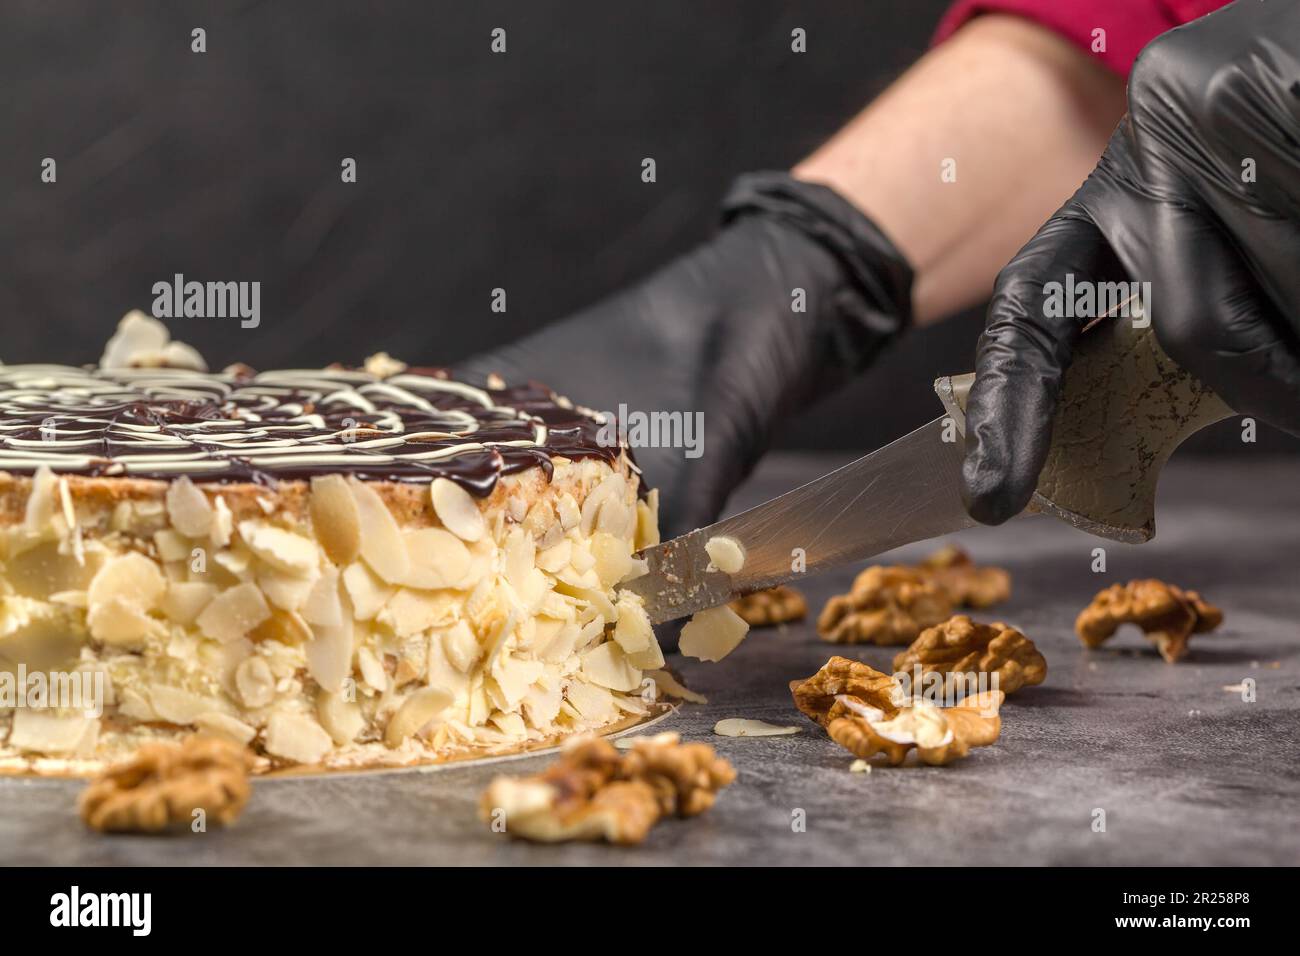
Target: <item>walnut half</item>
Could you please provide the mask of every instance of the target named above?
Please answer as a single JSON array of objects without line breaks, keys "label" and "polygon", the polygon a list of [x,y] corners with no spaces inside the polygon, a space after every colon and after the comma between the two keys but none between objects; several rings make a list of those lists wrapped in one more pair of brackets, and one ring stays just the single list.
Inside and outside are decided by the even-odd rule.
[{"label": "walnut half", "polygon": [[220,738],[194,735],[178,743],[153,743],[141,746],[130,760],[112,767],[87,787],[79,800],[79,811],[84,821],[94,829],[113,832],[153,832],[191,823],[195,809],[203,809],[208,819],[225,826],[233,822],[241,814],[250,794],[248,775],[250,756],[248,751]]},{"label": "walnut half", "polygon": [[937,673],[947,675],[988,674],[996,676],[995,688],[1008,695],[1025,686],[1041,684],[1046,677],[1047,665],[1044,657],[1024,634],[1000,622],[989,625],[975,623],[966,615],[957,615],[942,624],[926,629],[909,648],[895,656],[893,666],[896,673],[910,672],[919,665],[922,674]]},{"label": "walnut half", "polygon": [[1155,579],[1140,579],[1109,587],[1098,593],[1076,620],[1076,632],[1086,646],[1094,649],[1112,636],[1122,623],[1137,624],[1156,647],[1167,662],[1174,662],[1185,656],[1191,634],[1211,631],[1223,621],[1222,611],[1204,601],[1199,594]]},{"label": "walnut half", "polygon": [[969,696],[955,706],[941,709],[927,702],[903,699],[898,681],[861,663],[834,656],[814,677],[790,684],[797,708],[825,728],[830,738],[862,760],[882,753],[891,765],[900,765],[914,748],[922,762],[940,766],[967,755],[971,747],[992,744],[1001,732],[998,711],[1005,694],[996,690]]},{"label": "walnut half", "polygon": [[1010,594],[1010,575],[1002,568],[977,566],[965,551],[953,544],[942,548],[914,566],[870,566],[857,576],[848,594],[831,597],[818,619],[818,633],[831,643],[872,643],[880,645],[911,644],[923,630],[947,620],[955,607],[985,608],[1007,600]]},{"label": "walnut half", "polygon": [[788,586],[780,585],[745,595],[731,602],[730,607],[752,627],[774,626],[803,619],[807,613],[807,607],[803,595],[797,590]]},{"label": "walnut half", "polygon": [[956,545],[947,545],[929,556],[916,565],[916,569],[926,574],[946,593],[954,606],[982,609],[1006,601],[1010,596],[1010,574],[1002,568],[976,565],[965,551]]},{"label": "walnut half", "polygon": [[915,569],[899,566],[870,566],[856,576],[849,594],[833,596],[825,606],[817,622],[818,632],[824,640],[834,643],[871,643],[881,645],[910,644],[923,629],[944,621],[951,615],[952,605],[948,595],[926,574]]},{"label": "walnut half", "polygon": [[506,833],[540,842],[603,840],[622,845],[642,842],[655,822],[665,816],[692,817],[712,807],[718,791],[735,780],[735,770],[706,743],[682,744],[677,734],[666,733],[633,741],[631,749],[622,754],[606,740],[591,735],[572,739],[565,747],[560,759],[538,775],[524,778],[499,777],[492,781],[480,800],[480,816],[491,823],[498,813],[503,814]]},{"label": "walnut half", "polygon": [[807,679],[794,681],[790,686],[796,707],[804,714],[825,727],[829,721],[831,712],[840,697],[849,696],[888,715],[896,713],[902,697],[902,688],[894,677],[877,671],[866,664],[838,656],[829,659],[817,673]]},{"label": "walnut half", "polygon": [[941,708],[921,700],[905,705],[892,718],[846,699],[836,703],[845,705],[845,711],[828,722],[827,732],[834,741],[862,760],[879,753],[884,754],[891,765],[901,765],[910,750],[915,749],[921,762],[931,765],[944,765],[967,755],[971,747],[988,745],[995,742],[1000,732],[999,708],[1004,698],[1002,691],[989,691],[967,697],[953,707]]}]

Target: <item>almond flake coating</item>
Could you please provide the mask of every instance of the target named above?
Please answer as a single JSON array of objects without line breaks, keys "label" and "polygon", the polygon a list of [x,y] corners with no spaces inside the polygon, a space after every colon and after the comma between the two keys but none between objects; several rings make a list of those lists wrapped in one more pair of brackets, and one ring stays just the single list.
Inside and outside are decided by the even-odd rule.
[{"label": "almond flake coating", "polygon": [[647,670],[644,676],[655,681],[658,689],[662,694],[696,704],[708,704],[708,698],[686,687],[672,672],[664,669]]},{"label": "almond flake coating", "polygon": [[683,627],[679,639],[679,650],[683,655],[701,660],[715,662],[722,660],[739,646],[749,630],[749,625],[726,605],[698,611]]},{"label": "almond flake coating", "polygon": [[800,733],[800,728],[796,726],[788,726],[776,725],[761,720],[746,718],[727,718],[717,722],[713,728],[716,735],[730,737],[749,737],[782,736],[794,735]]},{"label": "almond flake coating", "polygon": [[[598,444],[589,413],[561,404],[541,386],[481,390],[432,371],[388,366],[370,372],[340,369],[256,373],[244,367],[209,376],[158,367],[105,371],[0,365],[0,412],[11,438],[30,426],[52,432],[50,442],[0,441],[0,508],[0,609],[21,632],[2,653],[32,668],[38,660],[103,671],[108,692],[102,719],[40,714],[0,715],[0,761],[22,773],[89,774],[157,740],[180,740],[196,727],[247,746],[257,773],[297,764],[313,769],[405,766],[517,751],[613,725],[623,729],[658,711],[646,695],[644,672],[665,665],[643,606],[620,585],[646,569],[633,551],[654,536],[654,494],[639,498],[639,474],[623,451]],[[86,424],[107,432],[103,447],[133,446],[121,459],[87,458]],[[31,408],[53,406],[58,422],[28,421]]]},{"label": "almond flake coating", "polygon": [[745,561],[745,553],[743,547],[735,539],[724,536],[716,536],[709,539],[704,546],[713,566],[720,572],[733,575],[739,573],[743,568]]}]

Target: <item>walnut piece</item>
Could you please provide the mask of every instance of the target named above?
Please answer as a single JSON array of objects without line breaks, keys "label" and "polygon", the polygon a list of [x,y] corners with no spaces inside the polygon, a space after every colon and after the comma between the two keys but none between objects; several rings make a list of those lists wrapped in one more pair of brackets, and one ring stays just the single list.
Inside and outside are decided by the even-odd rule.
[{"label": "walnut piece", "polygon": [[83,820],[94,829],[112,832],[154,832],[191,823],[194,810],[203,809],[208,820],[227,826],[240,815],[249,797],[248,770],[251,762],[249,751],[221,738],[193,735],[178,743],[150,743],[139,748],[130,760],[109,768],[84,791],[78,805]]},{"label": "walnut piece", "polygon": [[914,566],[870,566],[856,577],[849,594],[831,597],[818,619],[818,633],[831,643],[872,643],[880,645],[910,644],[927,628],[937,625],[948,619],[954,607],[984,608],[1006,600],[1010,594],[1010,575],[1001,568],[977,566],[961,548],[949,544]]},{"label": "walnut piece", "polygon": [[507,833],[540,842],[602,839],[617,844],[641,843],[655,822],[665,816],[692,817],[712,807],[718,791],[735,780],[735,770],[706,743],[681,744],[678,734],[666,733],[634,741],[624,754],[602,738],[587,736],[572,739],[565,747],[560,759],[540,774],[525,778],[497,777],[480,798],[480,814],[486,822],[502,811]]},{"label": "walnut piece", "polygon": [[945,675],[945,682],[956,683],[949,676],[985,673],[996,676],[995,688],[1008,695],[1023,687],[1042,683],[1048,673],[1045,658],[1024,634],[1000,622],[989,625],[975,623],[966,615],[957,615],[945,622],[925,630],[909,648],[895,656],[893,666],[896,673],[910,673],[919,665],[922,674],[937,673]]},{"label": "walnut piece", "polygon": [[941,709],[925,701],[905,699],[897,680],[864,664],[835,656],[813,677],[790,684],[797,709],[823,726],[830,738],[862,760],[883,753],[891,765],[900,765],[913,748],[922,762],[940,766],[967,755],[971,746],[984,746],[996,740],[1001,728],[997,713],[1005,695],[1000,691],[990,691],[968,696],[955,706]]},{"label": "walnut piece", "polygon": [[945,592],[954,606],[981,609],[1006,601],[1010,595],[1010,575],[1006,570],[996,567],[977,566],[963,549],[954,545],[947,545],[920,562],[915,569],[926,575]]},{"label": "walnut piece", "polygon": [[731,764],[717,755],[710,745],[702,743],[683,744],[676,733],[664,733],[639,742],[623,756],[622,776],[645,783],[652,787],[658,797],[661,814],[688,817],[703,813],[715,803],[718,791],[734,782],[736,774]]},{"label": "walnut piece", "polygon": [[910,750],[915,749],[920,761],[929,765],[944,765],[966,756],[971,747],[991,745],[1001,732],[998,710],[1005,697],[1001,691],[989,691],[967,697],[953,707],[941,708],[920,699],[903,707],[891,718],[850,698],[843,698],[836,703],[846,711],[831,719],[826,728],[831,739],[860,759],[867,759],[878,753],[884,754],[889,764],[895,766],[902,764]]},{"label": "walnut piece", "polygon": [[896,713],[902,696],[902,689],[894,677],[877,671],[866,664],[835,655],[811,678],[792,682],[790,686],[796,707],[804,714],[825,727],[839,698],[845,696],[851,697],[866,705],[891,716]]},{"label": "walnut piece", "polygon": [[803,595],[792,587],[780,585],[775,587],[747,594],[731,602],[730,607],[752,627],[774,626],[803,619],[807,613],[807,606]]},{"label": "walnut piece", "polygon": [[914,569],[900,566],[870,566],[857,576],[848,594],[832,597],[822,610],[817,623],[818,632],[824,640],[834,643],[872,643],[882,645],[909,644],[926,628],[946,620],[951,614],[952,606],[947,594],[924,573]]},{"label": "walnut piece", "polygon": [[1098,593],[1076,620],[1075,631],[1086,646],[1094,649],[1112,636],[1122,623],[1137,624],[1156,647],[1167,662],[1174,662],[1185,656],[1191,634],[1211,631],[1223,621],[1222,610],[1204,601],[1196,591],[1184,591],[1179,587],[1154,579],[1140,579],[1109,587]]}]

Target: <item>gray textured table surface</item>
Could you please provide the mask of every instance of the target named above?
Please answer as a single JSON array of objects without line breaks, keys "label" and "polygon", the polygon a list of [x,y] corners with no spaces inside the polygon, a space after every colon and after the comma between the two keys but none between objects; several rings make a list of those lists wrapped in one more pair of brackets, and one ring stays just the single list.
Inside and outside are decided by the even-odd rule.
[{"label": "gray textured table surface", "polygon": [[[1006,566],[1014,576],[1014,597],[995,614],[1025,630],[1049,658],[1046,684],[1020,692],[1004,707],[1002,739],[947,768],[904,767],[851,775],[848,756],[793,710],[786,682],[813,673],[834,650],[818,640],[809,624],[753,632],[737,652],[720,664],[673,660],[688,684],[711,698],[709,705],[688,706],[659,726],[713,742],[739,769],[738,780],[703,818],[660,824],[642,847],[534,846],[492,833],[475,818],[476,797],[499,766],[258,782],[245,816],[232,830],[165,838],[101,837],[85,831],[75,817],[76,782],[0,779],[0,862],[11,864],[853,864],[1296,864],[1300,853],[1300,461],[1244,461],[1229,465],[1183,460],[1167,471],[1161,490],[1158,538],[1142,548],[1100,542],[1047,518],[1027,519],[1005,529],[975,529],[957,537],[980,561]],[[1202,591],[1228,615],[1220,631],[1194,638],[1189,658],[1165,665],[1135,629],[1125,629],[1101,650],[1085,651],[1071,632],[1074,616],[1099,587],[1136,576],[1156,576]],[[838,463],[826,459],[775,457],[745,491],[743,505],[787,489]],[[714,721],[732,715],[805,725],[796,737],[740,739],[713,738]],[[829,595],[846,588],[855,568],[809,580],[804,587],[814,613]],[[848,648],[846,653],[886,670],[895,648]],[[1255,703],[1223,689],[1249,676],[1258,682]],[[504,764],[510,772],[533,772],[551,758],[532,757]],[[1108,574],[1091,573],[1092,548],[1107,546]],[[901,550],[896,556],[912,560],[930,549],[923,545]],[[1106,832],[1093,832],[1095,810],[1105,810]],[[791,827],[796,810],[807,820],[804,833]]]}]

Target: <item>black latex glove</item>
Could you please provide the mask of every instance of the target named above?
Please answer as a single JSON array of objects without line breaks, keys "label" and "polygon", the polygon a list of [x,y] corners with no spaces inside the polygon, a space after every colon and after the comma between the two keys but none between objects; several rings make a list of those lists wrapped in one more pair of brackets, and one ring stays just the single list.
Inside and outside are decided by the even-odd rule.
[{"label": "black latex glove", "polygon": [[[1048,451],[1052,418],[1064,372],[1085,319],[1045,317],[1043,286],[1073,273],[1077,280],[1151,282],[1150,319],[1158,341],[1169,356],[1216,391],[1235,410],[1300,435],[1300,3],[1289,0],[1240,0],[1234,5],[1157,38],[1140,54],[1128,86],[1129,111],[1091,177],[1000,274],[978,350],[977,378],[970,394],[963,483],[968,511],[979,521],[998,524],[1021,511],[1030,500]],[[1242,182],[1245,160],[1256,163],[1257,182]]]},{"label": "black latex glove", "polygon": [[[798,181],[782,173],[756,173],[738,178],[723,205],[724,226],[717,236],[629,290],[513,344],[457,366],[456,372],[480,377],[495,371],[508,381],[539,381],[587,408],[615,413],[622,403],[631,411],[703,412],[703,449],[699,458],[686,459],[682,448],[633,448],[648,483],[661,489],[661,528],[668,537],[711,522],[766,448],[771,428],[783,416],[844,381],[862,368],[909,323],[911,270],[899,252],[870,221],[830,188]],[[806,292],[806,312],[793,310],[795,289]]]}]

